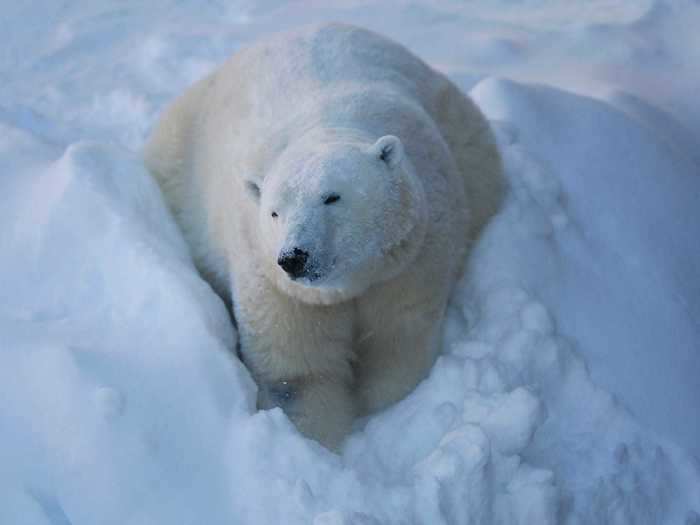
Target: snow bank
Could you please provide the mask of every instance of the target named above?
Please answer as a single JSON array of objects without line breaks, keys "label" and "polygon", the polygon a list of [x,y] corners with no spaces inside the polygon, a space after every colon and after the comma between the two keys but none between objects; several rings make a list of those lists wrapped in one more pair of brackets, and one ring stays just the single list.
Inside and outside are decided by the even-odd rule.
[{"label": "snow bank", "polygon": [[190,517],[187,521],[196,522],[203,508],[228,502],[220,467],[231,406],[252,407],[252,387],[246,372],[226,352],[235,341],[224,306],[194,273],[182,239],[166,212],[155,185],[135,158],[123,151],[96,144],[80,143],[70,146],[58,160],[2,180],[2,195],[12,195],[1,209],[0,330],[3,335],[0,372],[0,426],[3,430],[0,451],[1,523],[140,523],[139,515],[158,515],[160,520]]},{"label": "snow bank", "polygon": [[[518,229],[529,228],[539,236],[538,243],[518,246],[511,238],[511,260],[518,260],[518,275],[556,313],[559,329],[577,342],[592,367],[595,379],[612,391],[624,393],[625,402],[634,409],[637,418],[700,454],[700,419],[692,416],[700,393],[698,343],[700,339],[700,243],[700,179],[691,157],[656,129],[654,119],[643,124],[602,102],[544,87],[525,87],[504,81],[486,81],[472,93],[491,118],[503,121],[511,144],[506,150],[523,165],[513,187],[516,195],[525,194],[513,225]],[[527,194],[527,184],[534,189]]]},{"label": "snow bank", "polygon": [[[700,524],[700,465],[684,448],[698,452],[700,273],[697,143],[692,110],[685,121],[639,95],[665,92],[650,77],[691,61],[681,42],[692,23],[671,24],[680,14],[666,2],[596,2],[586,5],[500,2],[497,10],[488,3],[399,3],[394,6],[349,2],[308,12],[280,2],[235,5],[161,0],[139,10],[111,2],[44,6],[43,23],[33,19],[20,4],[4,5],[0,27],[8,40],[0,62],[0,232],[0,524],[290,523],[339,524]],[[507,204],[478,244],[468,272],[455,291],[445,324],[444,350],[429,378],[402,402],[358,424],[339,457],[302,438],[279,410],[254,412],[255,386],[232,354],[236,337],[222,303],[196,274],[182,240],[134,151],[163,103],[250,37],[287,25],[332,17],[384,29],[453,74],[494,121],[512,188]],[[559,68],[552,81],[607,98],[607,102],[544,87],[482,77],[484,71],[512,72],[517,77],[541,75],[548,63]],[[611,90],[601,89],[601,70],[623,60],[634,81],[628,93],[618,77]],[[601,40],[616,50],[608,60],[595,48]],[[698,10],[689,4],[682,15],[692,21]],[[577,78],[561,72],[585,64]],[[652,41],[664,52],[649,60]],[[561,24],[575,13],[582,23]]]}]

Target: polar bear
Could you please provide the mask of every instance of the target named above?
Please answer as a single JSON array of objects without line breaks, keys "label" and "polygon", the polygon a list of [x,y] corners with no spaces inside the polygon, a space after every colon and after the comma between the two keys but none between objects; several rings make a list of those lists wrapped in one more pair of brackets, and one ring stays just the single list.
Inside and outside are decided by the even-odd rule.
[{"label": "polar bear", "polygon": [[469,246],[498,207],[504,192],[501,162],[490,128],[477,107],[450,82],[401,46],[367,30],[340,24],[324,24],[274,36],[235,54],[223,66],[193,86],[165,110],[145,148],[145,164],[158,182],[189,244],[199,271],[231,306],[239,328],[241,355],[259,386],[258,405],[262,408],[281,406],[302,433],[334,450],[339,446],[357,416],[372,413],[404,397],[426,376],[438,353],[442,321],[451,288],[461,274]]}]

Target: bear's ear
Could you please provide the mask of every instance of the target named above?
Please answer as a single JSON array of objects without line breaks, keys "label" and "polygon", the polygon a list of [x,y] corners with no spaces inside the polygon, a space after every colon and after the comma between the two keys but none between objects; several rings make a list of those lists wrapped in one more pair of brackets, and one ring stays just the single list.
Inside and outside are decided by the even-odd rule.
[{"label": "bear's ear", "polygon": [[391,168],[396,167],[401,161],[403,157],[403,145],[398,137],[391,135],[387,135],[378,139],[370,148],[371,154],[380,160],[384,162]]},{"label": "bear's ear", "polygon": [[255,202],[259,202],[261,193],[259,182],[255,180],[251,179],[244,180],[244,185],[245,189],[249,196],[251,196]]}]

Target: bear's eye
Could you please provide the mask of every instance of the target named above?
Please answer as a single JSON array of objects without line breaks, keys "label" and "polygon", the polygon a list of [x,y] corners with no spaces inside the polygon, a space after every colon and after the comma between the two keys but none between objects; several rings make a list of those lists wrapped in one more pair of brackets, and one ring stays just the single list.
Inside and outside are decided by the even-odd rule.
[{"label": "bear's eye", "polygon": [[334,203],[340,200],[340,195],[333,193],[324,198],[324,204],[327,205]]},{"label": "bear's eye", "polygon": [[257,201],[260,199],[260,188],[258,184],[253,181],[249,180],[245,182],[245,187],[249,194],[250,195]]},{"label": "bear's eye", "polygon": [[273,211],[271,214],[271,215],[273,218],[277,218],[278,216],[277,212]]}]

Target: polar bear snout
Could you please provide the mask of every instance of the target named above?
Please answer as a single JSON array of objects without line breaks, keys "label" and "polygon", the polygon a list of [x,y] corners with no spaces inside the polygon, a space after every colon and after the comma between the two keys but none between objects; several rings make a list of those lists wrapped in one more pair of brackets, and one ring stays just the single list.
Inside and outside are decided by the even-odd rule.
[{"label": "polar bear snout", "polygon": [[295,279],[305,276],[307,272],[307,263],[309,256],[308,252],[296,247],[291,250],[282,252],[278,258],[277,263],[291,278]]}]

